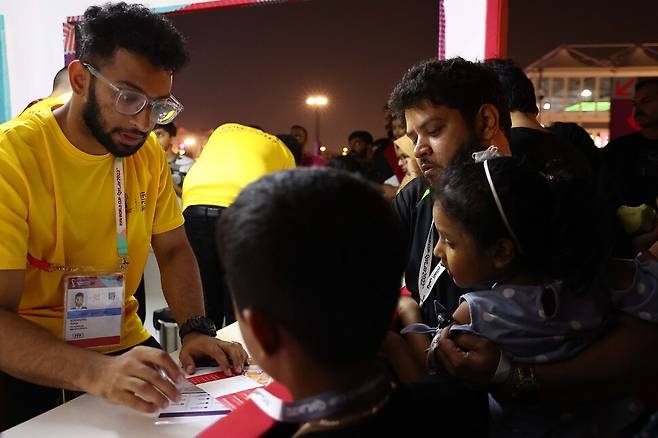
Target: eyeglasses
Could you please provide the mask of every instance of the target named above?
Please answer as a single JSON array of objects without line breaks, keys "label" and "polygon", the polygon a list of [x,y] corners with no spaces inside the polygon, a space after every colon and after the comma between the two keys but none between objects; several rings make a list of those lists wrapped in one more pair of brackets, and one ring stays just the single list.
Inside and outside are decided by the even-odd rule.
[{"label": "eyeglasses", "polygon": [[142,93],[137,91],[122,89],[106,78],[92,66],[86,63],[82,63],[92,75],[102,81],[116,92],[115,109],[118,113],[130,116],[138,114],[148,105],[151,109],[150,120],[152,125],[159,124],[167,124],[173,121],[178,114],[184,109],[183,105],[173,96],[161,99],[152,100]]}]

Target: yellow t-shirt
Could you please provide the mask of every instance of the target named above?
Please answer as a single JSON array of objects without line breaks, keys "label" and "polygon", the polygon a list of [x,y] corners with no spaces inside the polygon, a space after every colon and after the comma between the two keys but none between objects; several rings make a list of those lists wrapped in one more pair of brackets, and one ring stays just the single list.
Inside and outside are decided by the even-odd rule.
[{"label": "yellow t-shirt", "polygon": [[[25,262],[28,254],[42,261],[70,266],[118,267],[114,201],[113,168],[114,158],[111,154],[90,156],[70,143],[61,130],[51,111],[37,111],[28,117],[15,119],[4,124],[0,131],[0,270],[25,270],[25,283],[19,308],[21,316],[47,329],[59,338],[63,338],[63,309],[62,272],[44,272]],[[105,353],[136,345],[150,337],[136,314],[138,304],[133,294],[139,284],[148,255],[152,235],[169,231],[183,225],[183,219],[176,199],[166,158],[155,136],[151,135],[139,151],[124,160],[129,265],[126,275],[126,294],[120,346],[98,348]]]},{"label": "yellow t-shirt", "polygon": [[63,105],[69,101],[73,93],[69,92],[61,95],[50,97],[45,98],[24,109],[16,118],[21,119],[27,119],[33,114],[37,112],[44,111],[51,111]]},{"label": "yellow t-shirt", "polygon": [[212,134],[197,160],[185,177],[182,195],[183,209],[191,205],[211,205],[225,207],[231,205],[241,190],[250,183],[267,174],[296,166],[291,152],[277,137],[254,128],[232,123],[220,126]]}]

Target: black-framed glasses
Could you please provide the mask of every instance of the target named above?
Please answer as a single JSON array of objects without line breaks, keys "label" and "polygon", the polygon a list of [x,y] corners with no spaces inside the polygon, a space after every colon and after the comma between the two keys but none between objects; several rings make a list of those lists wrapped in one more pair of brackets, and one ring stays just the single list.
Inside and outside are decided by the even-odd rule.
[{"label": "black-framed glasses", "polygon": [[184,108],[182,104],[173,96],[161,99],[152,100],[144,94],[138,91],[124,89],[120,88],[104,76],[92,66],[86,63],[82,63],[92,75],[102,81],[116,92],[115,109],[118,113],[130,116],[138,114],[148,105],[151,109],[150,120],[153,125],[158,124],[167,124],[173,121],[176,117]]}]

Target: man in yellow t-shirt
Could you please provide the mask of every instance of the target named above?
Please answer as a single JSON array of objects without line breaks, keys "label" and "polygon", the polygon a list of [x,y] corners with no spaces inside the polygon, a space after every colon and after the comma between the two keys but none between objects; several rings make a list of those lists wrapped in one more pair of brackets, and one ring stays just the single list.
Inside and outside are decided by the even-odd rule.
[{"label": "man in yellow t-shirt", "polygon": [[207,316],[211,318],[217,326],[234,322],[235,318],[229,295],[213,240],[208,238],[215,235],[217,220],[223,210],[231,205],[241,190],[250,183],[267,174],[295,167],[295,162],[291,152],[284,143],[275,136],[258,129],[234,123],[219,126],[211,135],[196,162],[188,172],[183,185],[183,203],[186,233],[197,259],[202,279]]},{"label": "man in yellow t-shirt", "polygon": [[[132,296],[139,283],[151,244],[158,261],[165,296],[179,324],[182,340],[181,365],[193,372],[195,358],[212,357],[227,373],[240,372],[247,355],[239,344],[220,341],[205,315],[200,279],[194,255],[186,238],[166,159],[151,130],[156,123],[169,123],[183,108],[171,94],[173,74],[188,61],[181,35],[164,18],[139,5],[120,3],[88,8],[81,23],[80,58],[68,66],[72,97],[66,104],[51,111],[37,111],[23,118],[17,118],[0,127],[0,280],[0,395],[8,401],[5,421],[0,430],[53,407],[62,391],[54,388],[83,391],[141,411],[152,412],[181,396],[173,383],[183,378],[183,371],[166,352],[149,346],[157,346],[136,316],[137,302]],[[85,309],[69,310],[80,285],[86,288]]]}]

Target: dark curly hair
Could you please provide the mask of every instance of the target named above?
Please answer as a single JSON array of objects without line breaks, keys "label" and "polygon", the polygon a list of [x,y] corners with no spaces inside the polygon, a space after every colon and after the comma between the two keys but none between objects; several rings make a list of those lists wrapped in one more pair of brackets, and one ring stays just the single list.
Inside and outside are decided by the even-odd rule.
[{"label": "dark curly hair", "polygon": [[442,105],[459,111],[469,127],[474,127],[476,114],[483,104],[492,104],[499,111],[499,122],[504,134],[509,138],[511,123],[507,99],[500,83],[493,73],[479,63],[471,62],[458,57],[445,60],[431,59],[420,63],[410,68],[396,86],[389,99],[389,107],[394,115],[403,117],[405,110],[420,105],[426,100],[435,105]]},{"label": "dark curly hair", "polygon": [[[596,193],[596,186],[591,180],[571,174],[559,163],[548,164],[545,173],[540,173],[530,168],[525,161],[515,157],[499,157],[487,161],[493,183],[510,226],[518,239],[522,254],[517,253],[516,259],[522,269],[529,273],[546,275],[553,279],[560,279],[574,291],[579,291],[588,286],[600,273],[604,262],[610,253],[609,241],[600,237],[609,235],[612,223],[604,202]],[[483,162],[473,162],[447,168],[433,190],[435,200],[446,214],[460,223],[482,248],[488,248],[501,238],[513,239],[505,226],[486,177]]]},{"label": "dark curly hair", "polygon": [[78,58],[97,67],[101,66],[103,62],[111,58],[117,49],[123,48],[146,57],[155,67],[160,68],[173,72],[180,70],[189,60],[183,37],[166,18],[160,15],[152,12],[142,5],[121,3],[108,3],[102,6],[92,6],[87,9],[77,30],[78,34]]}]

